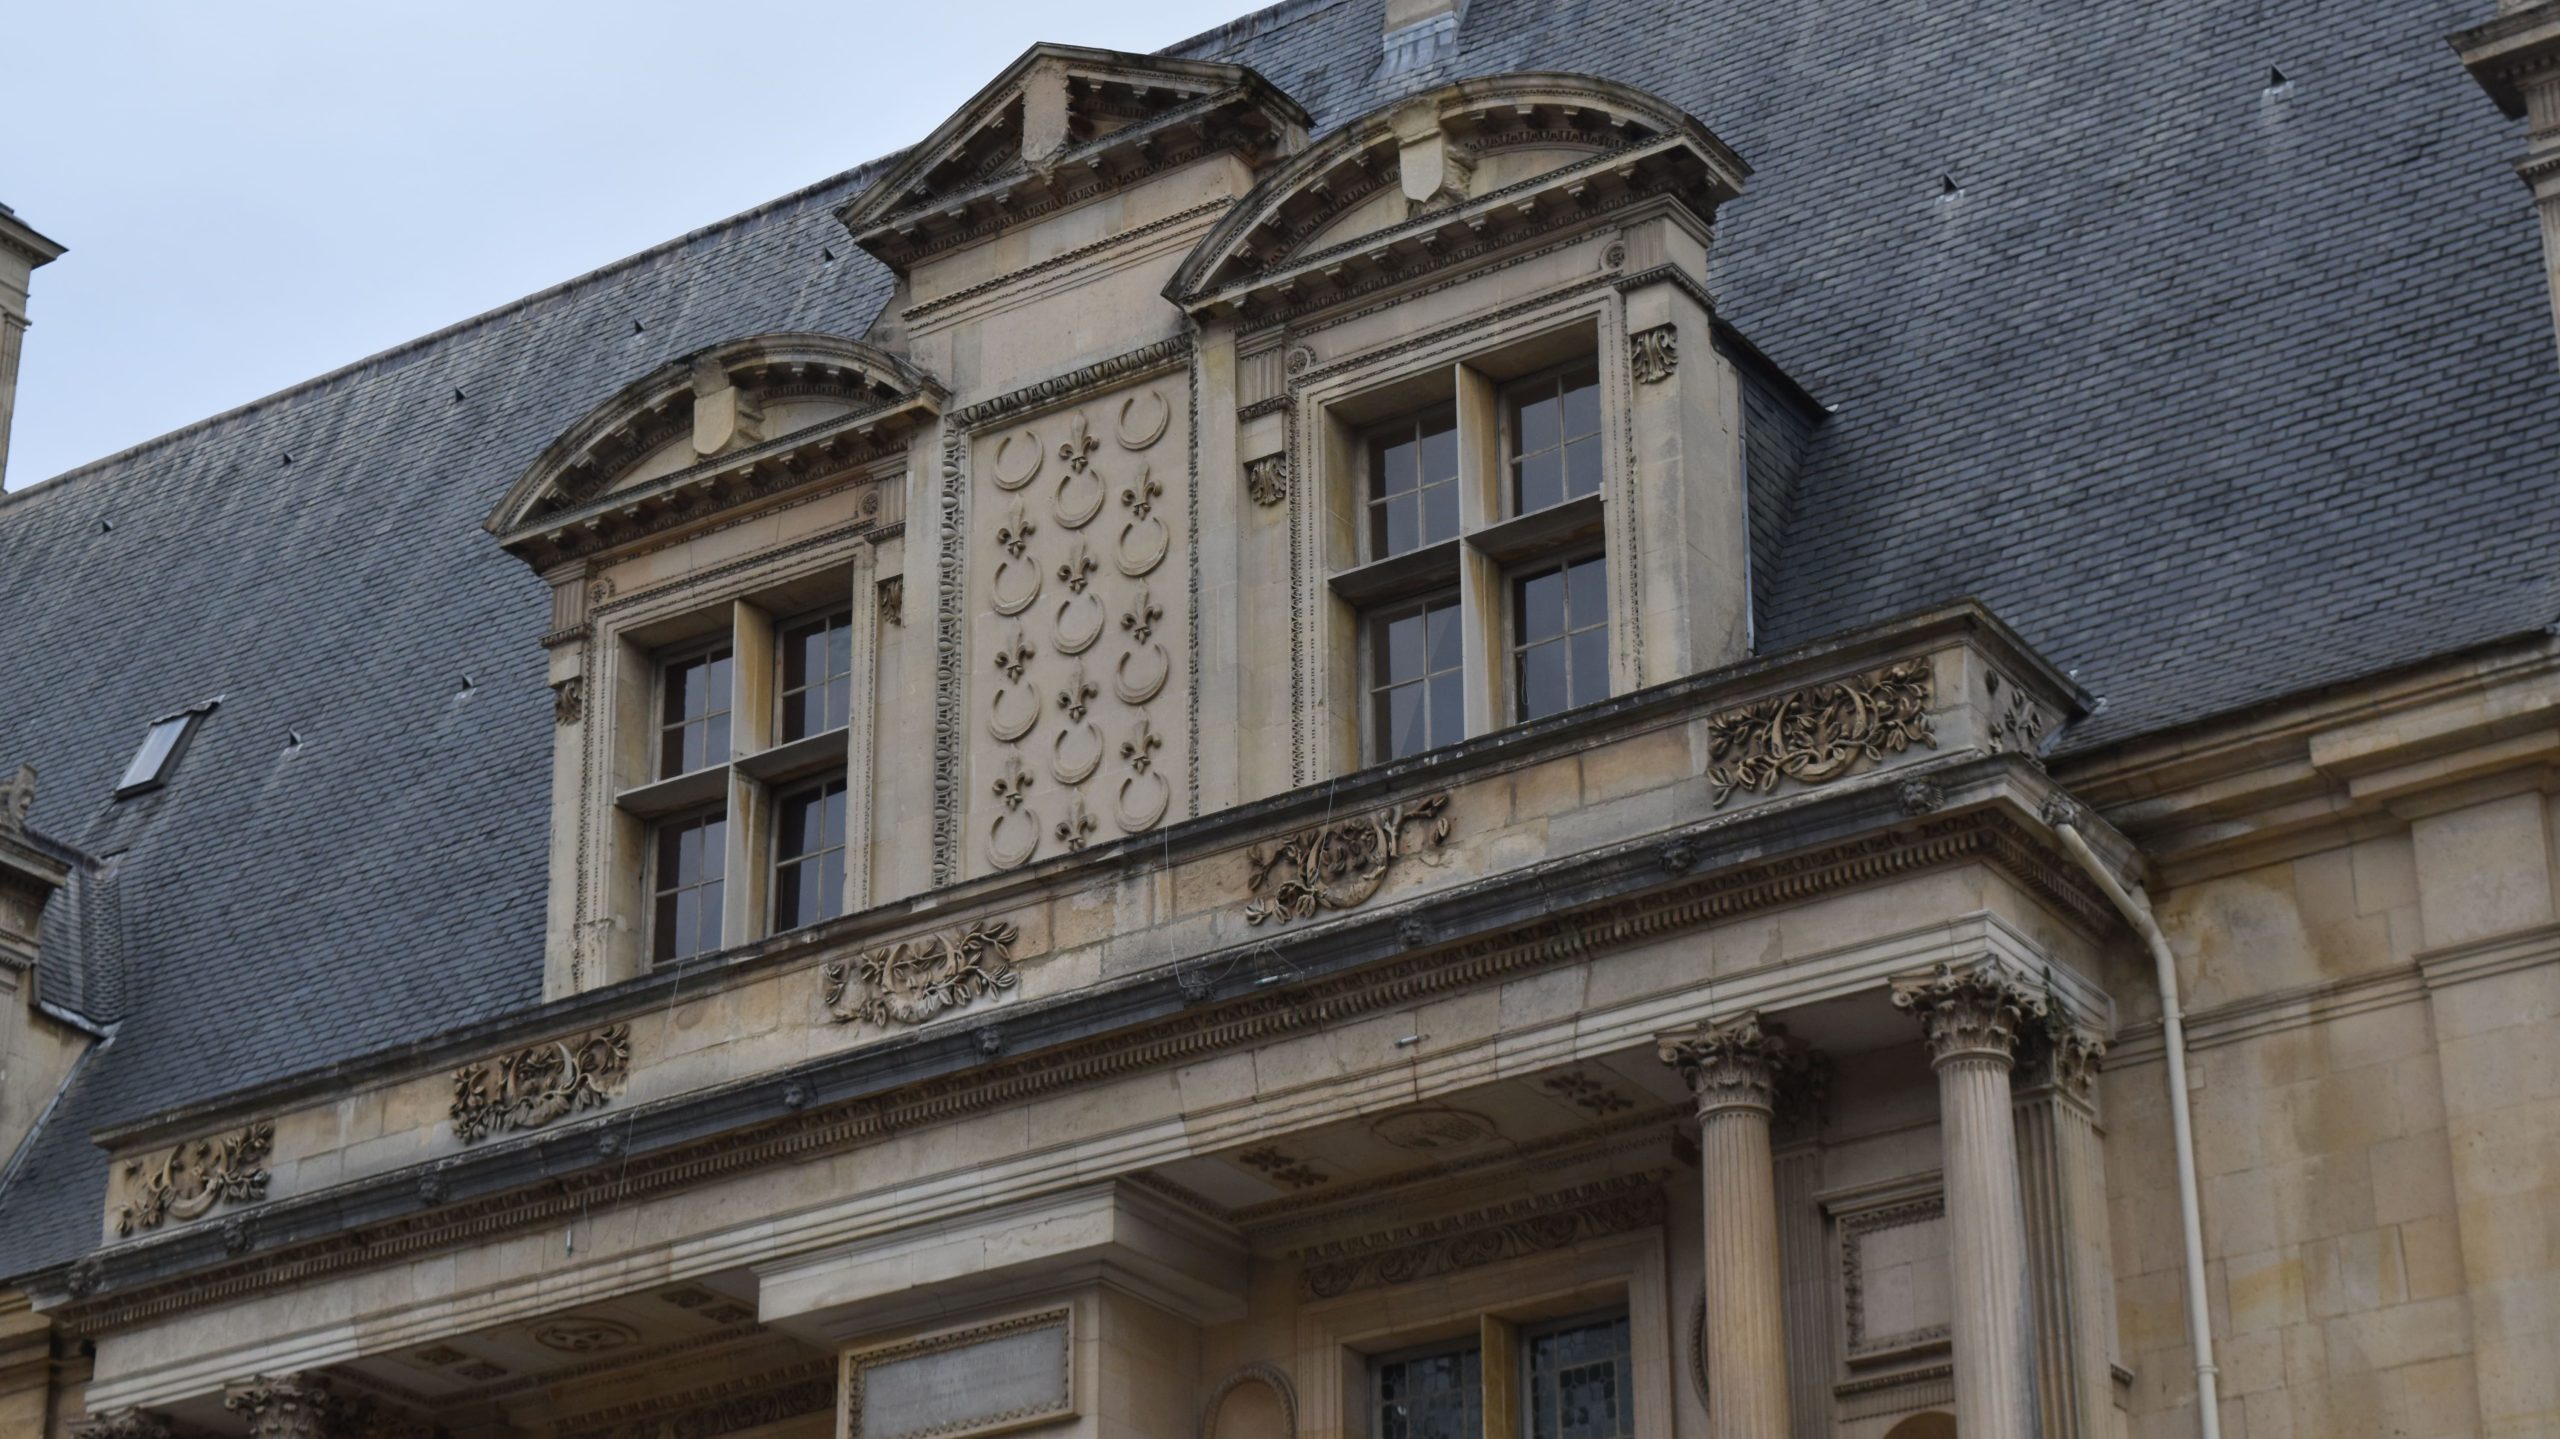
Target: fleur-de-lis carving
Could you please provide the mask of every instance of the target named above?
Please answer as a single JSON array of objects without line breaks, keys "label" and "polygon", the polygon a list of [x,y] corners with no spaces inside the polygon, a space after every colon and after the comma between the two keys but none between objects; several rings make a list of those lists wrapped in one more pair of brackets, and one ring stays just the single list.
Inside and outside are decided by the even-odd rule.
[{"label": "fleur-de-lis carving", "polygon": [[1094,820],[1089,815],[1081,798],[1072,800],[1065,818],[1061,819],[1055,827],[1055,835],[1071,852],[1086,848],[1090,836],[1096,827]]},{"label": "fleur-de-lis carving", "polygon": [[1133,643],[1144,644],[1150,640],[1153,625],[1163,617],[1162,608],[1152,602],[1148,588],[1141,585],[1133,598],[1130,610],[1121,617],[1120,626],[1130,637]]},{"label": "fleur-de-lis carving", "polygon": [[1162,495],[1162,485],[1149,477],[1143,470],[1139,482],[1122,490],[1121,497],[1122,503],[1131,513],[1133,520],[1144,520],[1150,517],[1154,500]]},{"label": "fleur-de-lis carving", "polygon": [[1089,585],[1091,576],[1098,566],[1091,556],[1086,545],[1081,540],[1076,543],[1067,560],[1058,567],[1058,576],[1072,593],[1082,594]]},{"label": "fleur-de-lis carving", "polygon": [[1031,537],[1036,531],[1037,525],[1027,514],[1024,506],[1017,504],[1010,509],[1005,523],[996,531],[996,538],[1000,546],[1012,557],[1018,559],[1025,553]]},{"label": "fleur-de-lis carving", "polygon": [[1058,692],[1058,705],[1071,721],[1082,722],[1086,717],[1091,701],[1099,695],[1098,687],[1088,679],[1083,665],[1078,663],[1067,686]]},{"label": "fleur-de-lis carving", "polygon": [[1019,809],[1033,780],[1018,757],[1008,757],[1002,772],[992,785],[994,793],[1008,811]]},{"label": "fleur-de-lis carving", "polygon": [[1011,682],[1019,682],[1028,663],[1035,657],[1035,650],[1029,644],[1022,627],[1016,626],[1007,642],[999,646],[994,655],[994,666]]},{"label": "fleur-de-lis carving", "polygon": [[1090,434],[1088,424],[1084,416],[1080,413],[1071,420],[1068,439],[1060,445],[1059,454],[1073,472],[1081,473],[1089,467],[1091,453],[1100,446],[1100,440]]},{"label": "fleur-de-lis carving", "polygon": [[1135,774],[1147,774],[1151,769],[1154,752],[1162,747],[1162,739],[1153,733],[1150,723],[1142,717],[1136,723],[1128,739],[1120,745],[1120,755]]}]

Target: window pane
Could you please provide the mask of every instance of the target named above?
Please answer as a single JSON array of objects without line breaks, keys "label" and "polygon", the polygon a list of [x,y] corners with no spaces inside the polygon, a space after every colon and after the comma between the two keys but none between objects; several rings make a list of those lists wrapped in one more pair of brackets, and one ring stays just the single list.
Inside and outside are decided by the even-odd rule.
[{"label": "window pane", "polygon": [[653,960],[675,959],[678,937],[682,932],[679,927],[679,893],[669,893],[658,896],[654,908],[651,951]]},{"label": "window pane", "polygon": [[702,741],[696,766],[723,763],[729,758],[730,742],[730,725],[728,712],[722,711],[711,716],[701,727]]},{"label": "window pane", "polygon": [[1462,646],[1460,632],[1460,607],[1454,600],[1429,606],[1424,615],[1428,639],[1428,666],[1434,672],[1453,670],[1462,665]]},{"label": "window pane", "polygon": [[658,777],[667,778],[684,773],[689,767],[686,761],[685,745],[688,729],[680,725],[662,732],[659,750]]},{"label": "window pane", "polygon": [[1627,1320],[1620,1317],[1537,1335],[1528,1340],[1530,1432],[1534,1439],[1628,1439],[1633,1429],[1631,1360]]},{"label": "window pane", "polygon": [[1458,486],[1452,481],[1444,481],[1426,488],[1421,495],[1420,543],[1434,543],[1454,537],[1458,530]]},{"label": "window pane", "polygon": [[1384,558],[1407,552],[1420,544],[1418,497],[1409,493],[1388,500],[1377,512],[1378,526],[1374,536],[1377,549],[1376,558]]},{"label": "window pane", "polygon": [[1444,412],[1425,420],[1421,439],[1419,461],[1421,482],[1426,484],[1454,479],[1458,471],[1458,454],[1454,413]]},{"label": "window pane", "polygon": [[1597,367],[1585,366],[1562,377],[1562,433],[1567,439],[1595,434],[1600,428]]},{"label": "window pane", "polygon": [[1562,438],[1559,427],[1559,407],[1550,383],[1537,386],[1530,393],[1535,399],[1525,395],[1519,409],[1517,428],[1517,448],[1522,455],[1556,446]]},{"label": "window pane", "polygon": [[1520,641],[1531,642],[1547,639],[1562,633],[1565,627],[1565,577],[1561,571],[1551,570],[1522,579],[1517,588],[1517,620]]},{"label": "window pane", "polygon": [[840,848],[845,844],[847,792],[845,784],[839,780],[827,788],[821,834],[824,844],[831,848]]},{"label": "window pane", "polygon": [[850,677],[843,673],[839,673],[828,681],[823,691],[823,702],[818,708],[813,722],[822,728],[832,728],[846,725],[849,719]]},{"label": "window pane", "polygon": [[698,676],[698,665],[690,662],[669,665],[663,674],[661,715],[662,723],[680,722],[688,713],[688,695]]},{"label": "window pane", "polygon": [[668,957],[680,957],[696,952],[702,891],[694,887],[676,890],[672,896],[672,922],[668,931],[669,939],[662,952]]},{"label": "window pane", "polygon": [[1564,644],[1548,641],[1525,648],[1519,655],[1519,693],[1521,717],[1525,720],[1535,719],[1561,711],[1568,706],[1565,670],[1566,657]]},{"label": "window pane", "polygon": [[843,857],[841,852],[834,852],[822,860],[814,862],[820,871],[818,878],[819,907],[811,922],[835,917],[843,913]]},{"label": "window pane", "polygon": [[1423,687],[1417,684],[1399,686],[1385,692],[1386,714],[1386,732],[1389,738],[1387,759],[1398,759],[1422,752],[1428,745],[1428,735],[1424,726]]},{"label": "window pane", "polygon": [[777,868],[774,881],[774,923],[777,930],[795,929],[812,922],[814,918],[804,907],[803,876],[810,866],[793,862]]},{"label": "window pane", "polygon": [[717,880],[692,893],[700,894],[699,927],[691,953],[708,953],[720,949],[723,897],[723,884]]},{"label": "window pane", "polygon": [[808,685],[814,675],[823,673],[823,646],[825,637],[822,625],[811,624],[794,628],[786,633],[780,646],[782,653],[782,685],[787,690],[799,689]]},{"label": "window pane", "polygon": [[725,866],[725,817],[715,817],[704,822],[700,828],[702,848],[701,873],[706,879],[717,880],[722,876]]},{"label": "window pane", "polygon": [[732,662],[728,653],[724,650],[715,653],[704,668],[707,676],[704,704],[708,713],[724,713],[729,707]]},{"label": "window pane", "polygon": [[1383,438],[1373,446],[1373,495],[1384,497],[1413,490],[1418,483],[1416,442],[1408,435],[1403,438]]},{"label": "window pane", "polygon": [[1385,620],[1385,670],[1380,678],[1388,684],[1418,678],[1424,673],[1424,643],[1425,617],[1421,612],[1410,611]]},{"label": "window pane", "polygon": [[1564,472],[1562,487],[1564,498],[1577,498],[1598,492],[1600,485],[1600,440],[1596,434],[1569,443],[1564,452]]},{"label": "window pane", "polygon": [[1464,1351],[1381,1363],[1376,1370],[1378,1407],[1376,1430],[1381,1439],[1483,1439],[1481,1421],[1481,1370],[1478,1352],[1473,1347]]},{"label": "window pane", "polygon": [[1562,481],[1562,454],[1554,449],[1524,456],[1518,463],[1515,508],[1518,513],[1531,513],[1556,504],[1563,498]]},{"label": "window pane", "polygon": [[785,693],[782,701],[781,740],[787,742],[803,738],[822,727],[814,714],[820,692],[813,690]]},{"label": "window pane", "polygon": [[1608,697],[1609,689],[1605,627],[1577,631],[1569,640],[1571,680],[1567,703],[1577,706]]},{"label": "window pane", "polygon": [[1456,743],[1464,738],[1463,673],[1454,671],[1434,676],[1428,683],[1429,741],[1431,748]]},{"label": "window pane", "polygon": [[837,614],[828,621],[826,673],[833,676],[841,676],[849,673],[851,668],[851,617],[849,611]]}]

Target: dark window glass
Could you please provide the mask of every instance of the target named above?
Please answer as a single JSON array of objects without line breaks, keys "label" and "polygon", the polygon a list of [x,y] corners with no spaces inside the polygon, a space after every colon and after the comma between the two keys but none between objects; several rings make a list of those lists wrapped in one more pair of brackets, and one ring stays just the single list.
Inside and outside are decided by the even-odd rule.
[{"label": "dark window glass", "polygon": [[1527,1341],[1528,1407],[1527,1439],[1630,1439],[1634,1432],[1629,1320],[1623,1315],[1604,1319],[1579,1321],[1530,1336]]},{"label": "dark window glass", "polygon": [[1480,1353],[1473,1345],[1461,1349],[1381,1361],[1374,1366],[1376,1403],[1375,1439],[1482,1439]]},{"label": "dark window glass", "polygon": [[1450,594],[1376,611],[1369,620],[1372,709],[1379,758],[1399,759],[1464,738],[1463,691],[1464,682],[1459,600]]},{"label": "dark window glass", "polygon": [[776,806],[776,831],[774,843],[774,931],[780,932],[820,922],[843,913],[847,788],[843,778],[831,778],[784,795]]},{"label": "dark window glass", "polygon": [[730,699],[732,662],[729,647],[723,646],[697,656],[670,662],[662,669],[659,763],[659,778],[670,778],[729,760]]},{"label": "dark window glass", "polygon": [[1457,443],[1454,409],[1444,406],[1377,431],[1370,440],[1370,558],[1382,559],[1454,537],[1458,528]]},{"label": "dark window glass", "polygon": [[651,948],[654,959],[666,962],[720,949],[726,849],[726,814],[715,811],[685,819],[665,821],[657,827],[652,882],[653,916]]},{"label": "dark window glass", "polygon": [[1516,577],[1512,590],[1518,718],[1528,721],[1606,697],[1609,693],[1606,577],[1603,557],[1595,556],[1539,569]]},{"label": "dark window glass", "polygon": [[849,609],[786,627],[781,636],[781,741],[788,742],[844,725],[848,720],[851,679],[852,647]]},{"label": "dark window glass", "polygon": [[1596,365],[1584,364],[1564,372],[1514,386],[1506,394],[1506,445],[1510,458],[1513,514],[1527,514],[1570,499],[1597,493],[1600,485],[1600,408]]}]

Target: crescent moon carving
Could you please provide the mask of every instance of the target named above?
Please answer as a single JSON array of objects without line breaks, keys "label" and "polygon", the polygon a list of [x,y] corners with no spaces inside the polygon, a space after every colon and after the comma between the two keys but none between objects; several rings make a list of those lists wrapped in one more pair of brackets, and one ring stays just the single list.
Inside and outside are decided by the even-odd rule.
[{"label": "crescent moon carving", "polygon": [[1004,714],[1009,699],[1028,692],[1011,687],[1001,687],[996,690],[991,701],[987,722],[989,733],[999,741],[1009,743],[1020,739],[1037,723],[1041,711],[1036,698],[1027,703],[1018,723]]},{"label": "crescent moon carving", "polygon": [[1140,652],[1134,651],[1122,654],[1115,667],[1113,685],[1114,695],[1123,702],[1134,706],[1144,704],[1161,692],[1168,680],[1170,672],[1170,657],[1163,645],[1150,643],[1147,647],[1157,656],[1152,679],[1142,677],[1134,680],[1130,676],[1130,660]]},{"label": "crescent moon carving", "polygon": [[[1119,443],[1125,450],[1138,451],[1148,448],[1158,441],[1169,427],[1170,405],[1160,390],[1151,389],[1125,398],[1119,409],[1115,426]],[[1130,423],[1131,410],[1143,399],[1153,401],[1155,413],[1151,423],[1143,422],[1134,432]]]},{"label": "crescent moon carving", "polygon": [[[1063,527],[1071,530],[1083,527],[1098,515],[1108,498],[1109,487],[1097,470],[1087,467],[1079,469],[1072,468],[1061,476],[1053,492],[1053,513]],[[1091,504],[1084,504],[1080,495],[1071,499],[1070,487],[1089,487],[1092,492]]]},{"label": "crescent moon carving", "polygon": [[1036,849],[1042,831],[1037,811],[1026,806],[1018,810],[1006,810],[998,813],[990,824],[988,832],[988,852],[991,862],[1001,869],[1014,868],[1028,860]]},{"label": "crescent moon carving", "polygon": [[[1009,559],[999,563],[991,580],[989,601],[999,614],[1009,616],[1022,612],[1039,598],[1045,579],[1037,564],[1021,564]],[[1027,570],[1033,582],[1028,588],[1017,596],[1006,595],[1006,577],[1009,571]]]},{"label": "crescent moon carving", "polygon": [[[1043,448],[1035,432],[1027,428],[1017,433],[1005,435],[999,442],[990,464],[991,476],[998,487],[1008,491],[1017,490],[1029,484],[1039,473],[1045,458]],[[1006,473],[1006,454],[1018,439],[1025,443],[1031,455],[1031,464],[1017,475]]]},{"label": "crescent moon carving", "polygon": [[[1091,776],[1098,768],[1104,756],[1105,744],[1099,727],[1089,721],[1063,729],[1053,738],[1051,764],[1053,776],[1062,784],[1074,785]],[[1068,746],[1080,737],[1089,744],[1089,755],[1081,745],[1072,754]]]},{"label": "crescent moon carving", "polygon": [[[1163,816],[1169,806],[1171,795],[1169,783],[1162,775],[1151,770],[1145,773],[1126,776],[1120,784],[1115,804],[1116,818],[1125,832],[1135,833],[1152,828]],[[1152,790],[1152,802],[1133,805],[1130,798],[1134,786],[1143,795]]]},{"label": "crescent moon carving", "polygon": [[[1169,528],[1160,520],[1151,515],[1125,523],[1119,535],[1115,564],[1124,575],[1135,578],[1149,573],[1161,563],[1169,552],[1170,540]],[[1133,558],[1130,544],[1131,536],[1143,528],[1151,529],[1154,536],[1152,546],[1143,546]]]},{"label": "crescent moon carving", "polygon": [[[1098,595],[1089,591],[1082,594],[1071,594],[1060,602],[1055,615],[1053,644],[1059,653],[1069,655],[1078,654],[1090,648],[1101,636],[1107,627],[1107,616]],[[1080,609],[1092,615],[1090,627],[1079,631],[1071,627],[1071,616]]]}]

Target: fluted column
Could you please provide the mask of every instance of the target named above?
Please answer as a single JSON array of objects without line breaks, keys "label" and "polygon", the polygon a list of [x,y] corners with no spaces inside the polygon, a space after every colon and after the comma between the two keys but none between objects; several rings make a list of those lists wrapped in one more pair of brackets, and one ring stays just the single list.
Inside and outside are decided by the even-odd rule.
[{"label": "fluted column", "polygon": [[2103,1170],[2103,1140],[2098,1125],[2094,1082],[2103,1046],[2093,1035],[2067,1030],[2036,1046],[2034,1057],[2013,1075],[2023,1205],[2038,1323],[2039,1382],[2046,1439],[2103,1439],[2110,1431],[2113,1392],[2114,1320]]},{"label": "fluted column", "polygon": [[1952,1334],[1957,1430],[1966,1439],[2041,1439],[2036,1382],[2037,1360],[2011,1091],[2011,1072],[2024,1018],[2043,1012],[2043,1002],[1985,961],[1894,981],[1893,1002],[1919,1018],[1939,1081],[1945,1200],[1951,1240]]},{"label": "fluted column", "polygon": [[1659,1057],[1678,1068],[1698,1102],[1705,1217],[1705,1322],[1710,1430],[1719,1439],[1790,1439],[1790,1404],[1771,1122],[1780,1086],[1805,1071],[1806,1056],[1778,1027],[1750,1014],[1658,1037]]}]

